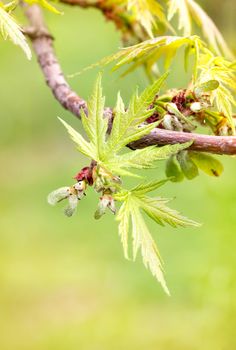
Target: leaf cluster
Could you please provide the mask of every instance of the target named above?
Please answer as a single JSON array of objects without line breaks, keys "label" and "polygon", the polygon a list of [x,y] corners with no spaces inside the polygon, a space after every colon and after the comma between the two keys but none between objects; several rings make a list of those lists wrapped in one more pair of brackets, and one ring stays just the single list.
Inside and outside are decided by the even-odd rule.
[{"label": "leaf cluster", "polygon": [[[199,4],[194,0],[165,0],[164,3],[159,1],[153,0],[105,0],[105,6],[111,9],[115,8],[119,8],[118,13],[126,13],[127,27],[135,22],[141,25],[149,37],[151,37],[163,35],[163,30],[169,30],[172,34],[177,35],[177,28],[176,30],[171,26],[171,22],[175,16],[178,16],[178,28],[179,34],[189,38],[193,33],[193,24],[197,25],[201,30],[204,37],[213,51],[218,55],[224,55],[228,58],[232,59],[233,55],[219,30],[213,21]],[[144,36],[142,40],[146,40]]]},{"label": "leaf cluster", "polygon": [[[99,64],[106,65],[114,61],[113,71],[127,65],[128,67],[122,75],[129,73],[143,64],[149,76],[152,75],[153,69],[160,58],[164,58],[165,69],[169,68],[178,50],[184,47],[185,51],[185,68],[188,69],[190,58],[193,57],[193,71],[192,80],[190,86],[190,90],[196,91],[203,86],[208,92],[210,111],[214,111],[223,115],[228,121],[232,134],[235,134],[235,124],[232,116],[233,112],[233,108],[236,104],[235,97],[236,87],[235,80],[236,76],[235,63],[221,56],[216,56],[207,48],[202,40],[197,36],[182,37],[178,36],[163,36],[147,40],[133,46],[127,47],[122,49],[116,53],[102,60]],[[202,94],[205,92],[202,89]]]},{"label": "leaf cluster", "polygon": [[[153,146],[138,150],[125,152],[124,146],[149,133],[160,122],[149,124],[144,121],[153,113],[151,105],[167,76],[167,72],[139,95],[137,91],[133,94],[127,110],[119,93],[114,113],[114,119],[111,133],[107,136],[108,121],[103,114],[105,100],[102,94],[101,75],[99,75],[94,87],[93,93],[88,103],[88,115],[81,111],[81,117],[83,126],[88,138],[88,141],[78,132],[65,122],[61,120],[79,151],[86,156],[93,159],[96,165],[93,172],[94,184],[94,189],[102,194],[98,208],[95,214],[95,218],[99,218],[104,214],[107,207],[115,213],[114,200],[122,203],[116,217],[119,223],[119,233],[123,245],[125,257],[128,258],[128,245],[130,230],[133,243],[133,259],[135,259],[138,251],[140,250],[145,265],[163,286],[164,290],[169,293],[164,279],[161,259],[154,241],[144,220],[143,212],[159,225],[169,224],[174,227],[181,226],[199,226],[195,222],[182,216],[176,211],[167,207],[168,199],[157,197],[148,197],[148,193],[157,189],[169,180],[144,182],[131,189],[123,188],[120,175],[138,176],[129,169],[143,169],[156,167],[156,160],[167,159],[188,147],[191,143],[171,145],[160,147]],[[57,199],[54,194],[59,194],[55,190],[49,198]]]}]

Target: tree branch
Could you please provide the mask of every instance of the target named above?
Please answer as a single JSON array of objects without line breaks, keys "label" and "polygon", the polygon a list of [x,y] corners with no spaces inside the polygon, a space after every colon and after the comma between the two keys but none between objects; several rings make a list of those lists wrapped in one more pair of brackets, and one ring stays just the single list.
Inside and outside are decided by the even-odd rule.
[{"label": "tree branch", "polygon": [[236,155],[236,136],[212,136],[201,134],[183,132],[171,131],[163,129],[156,128],[151,131],[151,133],[139,140],[134,142],[128,146],[132,149],[138,149],[143,148],[147,146],[154,145],[161,145],[181,143],[193,141],[193,144],[188,148],[196,151],[225,155]]},{"label": "tree branch", "polygon": [[[27,8],[25,12],[31,26],[24,32],[30,37],[36,55],[46,81],[54,96],[63,107],[68,110],[77,117],[80,117],[80,109],[83,108],[87,112],[87,103],[71,89],[64,76],[62,70],[54,52],[53,45],[53,39],[45,26],[41,10],[37,5],[34,5]],[[211,136],[199,134],[171,131],[155,128],[150,134],[137,141],[134,142],[128,146],[133,149],[143,148],[152,145],[160,145],[182,143],[192,140],[194,141],[190,148],[192,150],[221,154],[236,155],[236,137],[232,136]],[[111,129],[113,116],[111,107],[104,110],[104,116],[109,118],[109,124]]]},{"label": "tree branch", "polygon": [[112,3],[108,4],[103,0],[90,1],[88,0],[59,0],[61,3],[72,6],[76,6],[87,9],[88,8],[95,8],[100,10],[106,18],[108,20],[109,20],[113,21],[118,29],[122,28],[122,27],[125,23],[132,31],[132,29],[128,23],[123,21],[122,17],[122,13],[118,6]]},{"label": "tree branch", "polygon": [[[65,78],[59,63],[56,57],[53,46],[53,38],[45,25],[41,9],[36,5],[34,5],[26,8],[25,13],[31,26],[23,31],[28,35],[32,42],[33,47],[47,84],[55,97],[62,106],[76,116],[80,118],[80,112],[81,108],[87,112],[87,103],[71,89]],[[111,119],[112,115],[112,110],[108,107],[105,111],[105,116]]]}]

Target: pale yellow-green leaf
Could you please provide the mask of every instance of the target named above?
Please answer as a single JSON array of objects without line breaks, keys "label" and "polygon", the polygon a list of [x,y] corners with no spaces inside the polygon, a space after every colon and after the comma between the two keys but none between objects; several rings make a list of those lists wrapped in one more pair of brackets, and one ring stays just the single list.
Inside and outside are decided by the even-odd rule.
[{"label": "pale yellow-green leaf", "polygon": [[169,295],[170,294],[164,278],[162,262],[156,245],[146,225],[138,208],[134,204],[131,213],[132,229],[133,249],[134,260],[138,251],[140,248],[143,261],[146,268],[149,268],[152,274],[159,282],[163,288],[165,292]]},{"label": "pale yellow-green leaf", "polygon": [[[152,273],[161,284],[165,291],[169,294],[163,274],[162,262],[157,247],[145,223],[141,210],[143,211],[158,224],[163,225],[166,223],[174,227],[181,226],[199,226],[199,224],[181,215],[176,211],[166,206],[168,199],[162,198],[151,198],[144,195],[147,193],[153,191],[163,185],[168,180],[164,180],[160,181],[154,181],[140,184],[131,190],[122,190],[118,193],[114,195],[115,200],[124,202],[123,203],[118,213],[117,219],[119,222],[119,234],[121,237],[126,257],[127,256],[129,233],[130,230],[131,232],[133,243],[133,257],[135,259],[138,252],[140,249],[143,260],[145,266],[149,268]],[[130,229],[129,223],[130,219],[132,224]]]},{"label": "pale yellow-green leaf", "polygon": [[190,36],[192,32],[192,28],[191,17],[188,9],[187,0],[170,0],[169,3],[168,16],[168,20],[170,20],[175,16],[173,15],[178,14],[179,23],[178,24],[178,28],[179,30],[183,30],[183,35],[186,36]]},{"label": "pale yellow-green leaf", "polygon": [[115,64],[113,70],[119,69],[121,67],[125,65],[130,65],[130,67],[126,69],[125,74],[129,73],[141,65],[145,64],[147,71],[150,72],[155,65],[158,60],[162,57],[164,58],[165,66],[166,70],[168,68],[176,54],[177,51],[182,47],[192,47],[192,52],[196,57],[197,53],[194,49],[196,45],[200,46],[204,45],[200,38],[196,36],[185,37],[177,36],[161,36],[148,40],[144,41],[138,44],[128,47],[122,49],[116,53],[103,59],[97,64],[103,65],[107,65],[115,61]]},{"label": "pale yellow-green leaf", "polygon": [[198,68],[199,73],[196,85],[204,84],[210,80],[216,80],[219,84],[218,88],[212,91],[210,96],[211,98],[211,103],[216,106],[219,112],[222,112],[228,119],[234,135],[235,129],[234,122],[232,116],[232,108],[235,104],[236,81],[236,77],[235,70],[232,66],[232,62],[229,61],[222,57],[215,57],[210,51],[205,49],[200,56]]},{"label": "pale yellow-green leaf", "polygon": [[28,59],[31,59],[31,51],[28,45],[25,37],[22,32],[20,27],[12,16],[10,15],[0,6],[0,31],[2,35],[5,40],[8,38],[16,45],[20,46],[25,53]]},{"label": "pale yellow-green leaf", "polygon": [[138,21],[139,21],[146,31],[150,37],[153,37],[153,27],[155,28],[157,24],[156,22],[156,18],[163,22],[166,22],[165,16],[161,5],[155,0],[129,0],[127,1],[128,5],[128,10],[132,12],[137,20]]},{"label": "pale yellow-green leaf", "polygon": [[183,31],[183,36],[190,36],[192,33],[192,19],[200,27],[202,31],[204,36],[207,40],[210,45],[218,55],[223,54],[232,59],[234,57],[232,53],[224,39],[221,33],[212,20],[208,15],[202,8],[195,0],[169,0],[168,19],[171,20],[175,14],[178,14],[179,20],[179,29]]}]

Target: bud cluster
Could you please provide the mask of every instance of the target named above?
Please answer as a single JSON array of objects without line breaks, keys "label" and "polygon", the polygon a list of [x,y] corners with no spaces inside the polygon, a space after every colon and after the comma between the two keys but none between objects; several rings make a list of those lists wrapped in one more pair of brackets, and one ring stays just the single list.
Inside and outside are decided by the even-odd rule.
[{"label": "bud cluster", "polygon": [[92,162],[90,166],[82,168],[74,178],[78,181],[74,185],[66,187],[62,187],[54,191],[49,194],[48,199],[49,204],[54,205],[64,200],[68,199],[68,206],[64,210],[65,216],[72,216],[75,212],[77,208],[78,201],[82,199],[86,194],[85,192],[88,186],[92,186],[96,192],[101,193],[97,209],[95,213],[95,219],[101,218],[105,214],[107,207],[114,215],[116,211],[113,195],[117,190],[121,183],[120,178],[109,173],[103,168],[95,163],[97,162]]},{"label": "bud cluster", "polygon": [[[230,135],[232,132],[231,127],[226,116],[219,112],[212,111],[211,94],[210,92],[203,91],[204,89],[190,87],[189,89],[173,90],[169,90],[165,95],[155,98],[150,107],[154,110],[153,114],[145,121],[148,123],[152,123],[160,120],[159,128],[175,131],[191,132],[196,128],[198,124],[209,127],[215,135]],[[210,86],[210,82],[208,82],[208,86]]]}]

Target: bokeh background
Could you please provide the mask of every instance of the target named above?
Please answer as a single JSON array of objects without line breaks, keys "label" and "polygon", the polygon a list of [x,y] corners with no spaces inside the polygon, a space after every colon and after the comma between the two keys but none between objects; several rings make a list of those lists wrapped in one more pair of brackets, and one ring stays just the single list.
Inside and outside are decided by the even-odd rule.
[{"label": "bokeh background", "polygon": [[[70,219],[63,216],[61,207],[51,208],[46,202],[46,195],[55,188],[73,183],[72,177],[87,161],[79,155],[56,116],[60,116],[81,130],[80,122],[63,110],[53,98],[44,81],[36,61],[27,62],[20,50],[12,44],[0,41],[0,165],[0,350],[106,350],[110,349],[153,350],[159,349],[172,350],[231,350],[236,348],[235,330],[236,326],[236,213],[235,158],[221,158],[225,166],[224,174],[218,179],[209,178],[203,174],[194,181],[168,185],[159,192],[165,196],[176,198],[171,205],[191,218],[203,223],[201,229],[181,229],[163,228],[148,222],[165,261],[166,278],[173,296],[167,298],[160,286],[144,268],[140,257],[135,264],[124,260],[122,250],[113,216],[107,215],[97,223],[92,217],[98,200],[91,192],[80,204],[77,215]],[[58,56],[66,74],[76,72],[107,55],[115,52],[120,45],[119,36],[112,23],[106,23],[102,15],[94,10],[61,7],[65,12],[63,17],[46,13],[48,24],[57,40],[55,44]],[[235,49],[235,0],[217,1],[204,1],[204,5],[222,30],[230,45]],[[104,90],[107,97],[107,104],[113,104],[116,93],[120,89],[126,101],[137,83],[142,89],[148,83],[141,70],[123,79],[108,72],[104,73]],[[87,98],[96,75],[96,70],[91,70],[70,80],[71,85],[83,96]],[[181,67],[181,56],[169,81],[170,85],[183,86],[188,79]],[[153,177],[164,178],[164,167],[161,163],[158,169],[149,174]]]}]

